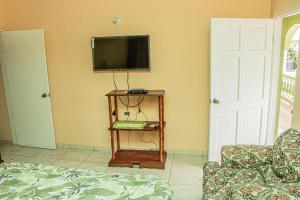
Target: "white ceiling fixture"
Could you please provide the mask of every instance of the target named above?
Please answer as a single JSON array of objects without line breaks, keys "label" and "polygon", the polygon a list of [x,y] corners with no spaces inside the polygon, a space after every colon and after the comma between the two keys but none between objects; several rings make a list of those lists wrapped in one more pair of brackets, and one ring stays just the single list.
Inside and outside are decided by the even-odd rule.
[{"label": "white ceiling fixture", "polygon": [[113,23],[116,24],[122,23],[121,22],[121,17],[117,16],[116,15],[113,19]]}]

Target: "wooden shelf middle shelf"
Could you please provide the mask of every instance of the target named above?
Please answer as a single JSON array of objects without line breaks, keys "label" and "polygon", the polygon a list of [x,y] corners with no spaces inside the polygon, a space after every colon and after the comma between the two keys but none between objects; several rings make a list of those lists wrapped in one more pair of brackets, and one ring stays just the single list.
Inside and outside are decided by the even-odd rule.
[{"label": "wooden shelf middle shelf", "polygon": [[[155,128],[151,127],[152,124],[159,124],[159,121],[147,121],[145,127],[143,129],[139,129],[131,128],[132,129],[124,128],[115,128],[111,127],[107,130],[112,130],[117,131],[115,130],[126,131],[159,131],[159,126]],[[165,121],[163,126],[165,127],[166,122]]]}]

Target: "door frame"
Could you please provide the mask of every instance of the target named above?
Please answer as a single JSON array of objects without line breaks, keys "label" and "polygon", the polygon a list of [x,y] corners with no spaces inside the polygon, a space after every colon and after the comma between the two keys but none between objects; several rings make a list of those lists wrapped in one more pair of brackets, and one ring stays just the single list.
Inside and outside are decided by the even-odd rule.
[{"label": "door frame", "polygon": [[293,9],[286,12],[278,16],[273,16],[274,22],[274,30],[273,49],[272,74],[271,72],[272,77],[270,97],[269,117],[268,122],[268,128],[266,144],[272,145],[274,143],[276,126],[276,118],[277,105],[281,102],[277,102],[278,92],[279,77],[280,63],[281,48],[282,36],[282,23],[283,19],[290,16],[295,15],[300,13],[300,7]]},{"label": "door frame", "polygon": [[[8,114],[12,138],[12,142],[15,146],[19,144],[18,137],[16,132],[15,121],[13,113],[13,106],[11,102],[11,97],[9,85],[10,85],[9,82],[7,74],[7,69],[6,64],[4,59],[4,48],[2,40],[2,33],[6,31],[0,29],[0,60],[2,75],[5,94],[6,104],[8,110]],[[49,113],[50,111],[51,124],[53,131],[54,140],[56,140],[55,137],[52,108],[51,102],[50,100],[50,105]],[[50,94],[49,82],[48,77],[48,68],[46,67],[45,70],[46,81],[45,86],[47,90]],[[46,66],[47,66],[47,61],[46,52],[45,53],[45,58]],[[42,30],[44,35],[44,30],[42,29],[29,29],[32,30]],[[47,50],[45,48],[44,51],[46,51]],[[26,30],[21,30],[24,31]]]},{"label": "door frame", "polygon": [[267,133],[266,144],[269,145],[273,145],[274,143],[274,139],[276,127],[276,114],[278,102],[277,101],[279,79],[280,61],[281,46],[282,28],[282,19],[284,18],[276,19],[274,17],[274,23],[273,44],[273,49],[271,73],[271,82],[270,95],[269,100],[270,98],[269,107],[269,112]]}]

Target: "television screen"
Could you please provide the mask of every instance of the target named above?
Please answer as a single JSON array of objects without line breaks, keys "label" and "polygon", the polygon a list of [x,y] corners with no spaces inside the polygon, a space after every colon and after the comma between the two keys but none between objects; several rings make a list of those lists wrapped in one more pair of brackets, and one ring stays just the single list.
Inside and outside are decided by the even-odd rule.
[{"label": "television screen", "polygon": [[94,71],[103,71],[108,70],[112,71],[117,70],[150,70],[149,61],[149,35],[143,35],[139,36],[125,36],[103,37],[92,37],[93,62]]}]

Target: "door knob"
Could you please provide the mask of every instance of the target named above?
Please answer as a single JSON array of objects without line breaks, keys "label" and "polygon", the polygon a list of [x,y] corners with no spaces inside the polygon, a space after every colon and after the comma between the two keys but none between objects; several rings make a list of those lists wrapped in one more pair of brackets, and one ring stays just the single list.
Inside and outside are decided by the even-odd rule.
[{"label": "door knob", "polygon": [[41,96],[43,97],[41,98],[46,98],[48,96],[47,93],[43,93]]},{"label": "door knob", "polygon": [[213,103],[215,104],[219,104],[221,102],[217,99],[213,99]]}]

